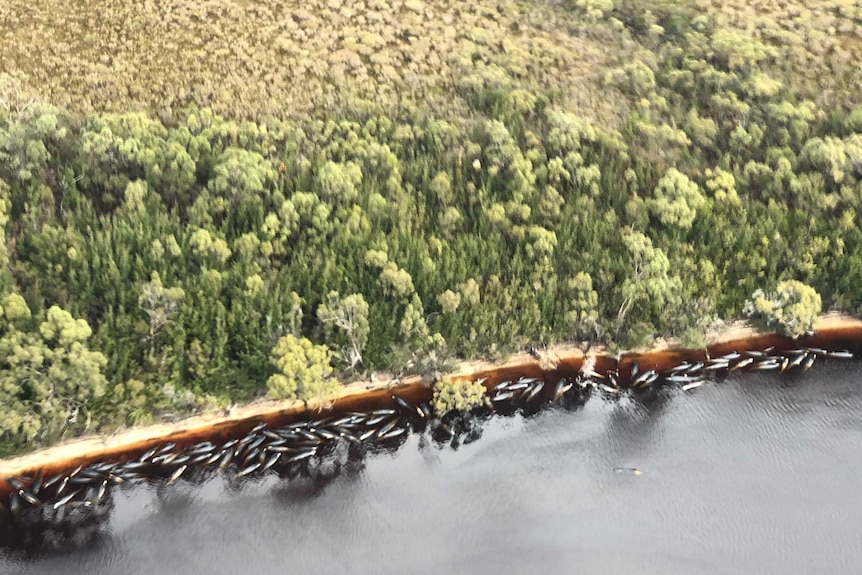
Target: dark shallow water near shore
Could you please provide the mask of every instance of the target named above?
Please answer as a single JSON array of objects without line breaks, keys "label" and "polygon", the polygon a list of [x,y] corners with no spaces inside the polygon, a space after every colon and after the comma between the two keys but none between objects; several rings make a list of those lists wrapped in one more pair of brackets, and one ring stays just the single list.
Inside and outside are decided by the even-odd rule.
[{"label": "dark shallow water near shore", "polygon": [[[481,439],[454,450],[413,435],[398,452],[375,454],[328,481],[283,483],[274,478],[232,486],[217,478],[200,488],[182,484],[159,490],[140,487],[115,493],[115,509],[100,538],[73,550],[32,558],[0,557],[0,573],[31,574],[269,573],[294,572],[343,573],[813,573],[856,573],[862,560],[862,401],[862,365],[855,361],[822,364],[804,375],[745,374],[686,393],[671,388],[640,400],[605,401],[596,394],[581,410],[550,409],[531,417],[496,417],[485,422]],[[641,474],[614,471],[619,467],[639,469]]]}]

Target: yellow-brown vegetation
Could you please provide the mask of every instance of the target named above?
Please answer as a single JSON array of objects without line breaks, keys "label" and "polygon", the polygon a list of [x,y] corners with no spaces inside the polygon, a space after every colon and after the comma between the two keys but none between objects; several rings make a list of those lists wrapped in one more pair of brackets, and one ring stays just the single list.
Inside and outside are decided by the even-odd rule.
[{"label": "yellow-brown vegetation", "polygon": [[294,117],[332,113],[347,107],[385,112],[422,110],[452,116],[466,113],[458,95],[468,85],[499,83],[501,88],[526,87],[538,92],[555,91],[563,104],[615,125],[622,105],[600,92],[601,71],[609,65],[609,53],[600,41],[568,32],[579,24],[577,15],[552,8],[501,0],[473,4],[448,0],[394,2],[378,0],[305,2],[264,0],[256,2],[177,0],[126,2],[115,0],[40,1],[10,0],[0,4],[0,70],[27,74],[30,85],[56,106],[83,113],[147,109],[170,121],[175,110],[196,104],[233,118]]}]

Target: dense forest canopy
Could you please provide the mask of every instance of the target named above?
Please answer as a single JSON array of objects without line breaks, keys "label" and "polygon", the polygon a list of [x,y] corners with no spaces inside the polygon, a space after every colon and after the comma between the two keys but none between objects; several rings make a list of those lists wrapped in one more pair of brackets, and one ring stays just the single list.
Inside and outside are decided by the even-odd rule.
[{"label": "dense forest canopy", "polygon": [[[350,8],[337,1],[315,8],[220,2],[119,5],[84,38],[54,32],[58,51],[41,50],[37,36],[51,27],[6,27],[0,79],[0,362],[0,454],[45,444],[80,432],[146,422],[262,396],[313,398],[332,390],[332,375],[353,376],[378,370],[435,374],[458,358],[501,356],[523,345],[590,340],[631,347],[668,334],[697,346],[715,320],[754,313],[796,335],[820,307],[855,313],[862,310],[862,68],[862,7],[851,1],[797,3],[790,9],[773,2],[683,3],[658,0],[578,0],[556,4],[408,2]],[[144,35],[156,44],[133,71],[116,69],[112,48],[141,49]],[[214,18],[219,42],[186,43],[180,24],[195,25]],[[229,43],[254,19],[268,22],[246,44]],[[0,22],[7,22],[28,4],[14,0],[0,8]],[[80,73],[96,56],[105,81]],[[315,31],[323,31],[340,34],[338,43],[322,44]],[[473,391],[465,389],[439,401],[453,405]],[[143,29],[146,23],[166,27],[161,35]],[[275,52],[255,49],[274,37]],[[231,13],[246,17],[227,25]]]}]

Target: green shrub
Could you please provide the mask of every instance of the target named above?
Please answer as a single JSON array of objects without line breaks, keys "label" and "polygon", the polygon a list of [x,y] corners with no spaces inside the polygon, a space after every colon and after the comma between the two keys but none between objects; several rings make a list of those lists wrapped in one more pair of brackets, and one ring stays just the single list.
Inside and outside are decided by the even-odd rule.
[{"label": "green shrub", "polygon": [[432,404],[435,414],[442,416],[453,410],[467,411],[480,406],[484,403],[486,388],[478,381],[462,380],[455,380],[445,377],[438,380],[434,388]]},{"label": "green shrub", "polygon": [[776,291],[766,294],[760,289],[756,290],[751,299],[746,302],[744,313],[749,317],[758,319],[770,327],[777,327],[781,332],[794,338],[798,337],[811,328],[815,319],[821,310],[821,297],[813,288],[801,282],[793,280],[779,282]]},{"label": "green shrub", "polygon": [[315,345],[306,338],[297,338],[291,334],[281,337],[272,351],[272,361],[278,371],[267,380],[269,396],[276,399],[307,399],[326,394],[337,389],[337,382],[328,378],[332,371],[330,364],[332,354],[325,345]]}]

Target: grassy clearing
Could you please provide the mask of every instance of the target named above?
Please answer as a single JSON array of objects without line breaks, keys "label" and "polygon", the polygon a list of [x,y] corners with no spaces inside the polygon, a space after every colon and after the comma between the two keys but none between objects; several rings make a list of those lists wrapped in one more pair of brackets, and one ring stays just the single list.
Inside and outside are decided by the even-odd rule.
[{"label": "grassy clearing", "polygon": [[680,10],[682,4],[699,13],[715,15],[723,27],[786,50],[783,66],[800,91],[817,91],[823,105],[846,105],[857,99],[862,76],[862,6],[857,0],[799,1],[775,0],[697,0],[689,3],[648,0],[529,2],[498,0],[465,3],[452,0],[277,1],[179,0],[128,2],[118,1],[9,0],[0,4],[0,70],[27,75],[27,84],[56,106],[79,113],[149,110],[171,124],[175,111],[196,104],[233,118],[296,118],[355,110],[407,117],[426,114],[451,117],[470,115],[470,106],[463,96],[476,83],[508,91],[519,88],[550,95],[556,104],[607,127],[618,128],[631,108],[627,97],[602,83],[607,72],[639,51],[654,49],[644,31],[651,16]]},{"label": "grassy clearing", "polygon": [[148,109],[169,120],[174,110],[196,103],[231,117],[293,117],[369,107],[378,112],[414,112],[420,106],[436,114],[464,115],[468,110],[459,96],[464,85],[481,80],[508,89],[522,87],[555,94],[562,104],[608,123],[618,123],[623,104],[601,91],[601,78],[615,52],[601,39],[571,33],[580,27],[579,15],[556,8],[498,0],[479,4],[440,0],[291,2],[267,0],[252,2],[178,0],[130,2],[115,0],[74,2],[10,0],[0,5],[0,69],[28,74],[31,85],[56,106],[84,113]]},{"label": "grassy clearing", "polygon": [[862,4],[857,0],[796,1],[778,0],[729,0],[722,2],[699,2],[698,10],[719,13],[721,23],[728,28],[735,28],[760,41],[786,49],[785,67],[792,78],[792,82],[799,92],[819,92],[820,104],[828,105],[859,103],[862,86],[862,16]]}]

